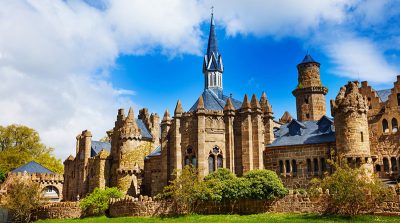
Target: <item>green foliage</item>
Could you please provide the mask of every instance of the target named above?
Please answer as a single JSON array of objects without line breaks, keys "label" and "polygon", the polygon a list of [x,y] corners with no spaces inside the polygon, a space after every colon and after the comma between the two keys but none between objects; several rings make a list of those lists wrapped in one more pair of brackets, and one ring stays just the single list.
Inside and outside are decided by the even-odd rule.
[{"label": "green foliage", "polygon": [[311,194],[321,193],[323,191],[329,190],[328,203],[328,212],[331,214],[336,214],[348,216],[352,216],[357,215],[362,212],[369,212],[384,200],[390,193],[389,189],[384,186],[377,176],[373,175],[368,175],[364,168],[351,168],[347,166],[341,167],[333,163],[335,167],[335,172],[321,180],[316,179],[312,181],[312,186],[310,189]]},{"label": "green foliage", "polygon": [[0,183],[2,183],[5,179],[5,172],[1,167],[0,169]]},{"label": "green foliage", "polygon": [[16,178],[9,186],[8,184],[7,192],[5,200],[5,207],[12,211],[16,222],[30,222],[31,212],[38,207],[43,203],[42,194],[38,183],[32,182],[29,178],[23,177],[25,178]]},{"label": "green foliage", "polygon": [[203,202],[214,202],[237,201],[243,199],[259,199],[272,200],[283,196],[287,194],[287,189],[285,188],[275,172],[267,170],[258,170],[250,171],[243,177],[237,177],[227,169],[220,169],[206,176],[204,181],[199,181],[197,173],[195,168],[191,166],[185,166],[184,168],[171,183],[169,186],[165,187],[163,192],[158,197],[162,199],[170,199],[177,205],[177,213],[183,214],[192,212],[196,209],[197,205]]},{"label": "green foliage", "polygon": [[97,188],[90,194],[81,200],[79,205],[82,210],[87,213],[93,215],[101,215],[105,213],[109,206],[109,202],[110,198],[119,198],[123,197],[123,193],[116,188],[117,187],[113,187],[111,188],[107,188],[103,189]]},{"label": "green foliage", "polygon": [[46,147],[41,141],[39,135],[35,130],[25,126],[19,125],[11,125],[4,127],[0,125],[0,160],[3,162],[0,162],[0,168],[7,172],[12,170],[33,160],[39,163],[45,167],[57,173],[63,173],[63,166],[61,160],[54,157],[53,154],[54,148]]}]

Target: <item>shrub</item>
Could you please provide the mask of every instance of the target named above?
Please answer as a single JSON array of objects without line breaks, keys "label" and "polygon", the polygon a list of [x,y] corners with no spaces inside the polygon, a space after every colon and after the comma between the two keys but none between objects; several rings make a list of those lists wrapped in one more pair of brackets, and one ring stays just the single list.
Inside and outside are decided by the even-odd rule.
[{"label": "shrub", "polygon": [[86,214],[93,215],[101,215],[105,213],[105,212],[109,207],[109,202],[110,198],[119,198],[123,197],[123,193],[116,188],[117,187],[113,187],[111,188],[107,188],[103,189],[97,188],[90,194],[84,198],[80,201],[80,207]]},{"label": "shrub", "polygon": [[30,222],[31,212],[37,208],[41,205],[43,201],[41,192],[39,186],[39,184],[31,181],[25,177],[21,178],[16,178],[13,183],[8,186],[5,201],[5,207],[9,209],[13,215],[15,222]]},{"label": "shrub", "polygon": [[270,170],[253,170],[244,174],[244,178],[249,181],[250,185],[249,186],[249,198],[256,199],[260,199],[273,200],[277,198],[280,198],[286,195],[288,191],[283,184],[275,172]]},{"label": "shrub", "polygon": [[0,166],[0,183],[2,183],[5,179],[5,172]]},{"label": "shrub", "polygon": [[362,168],[351,168],[347,166],[341,167],[333,163],[335,167],[335,172],[321,180],[313,180],[311,189],[314,193],[329,190],[328,201],[327,199],[328,205],[327,213],[332,214],[336,214],[348,216],[353,216],[361,213],[362,212],[370,212],[387,197],[390,193],[389,189],[385,187],[381,181],[374,175],[367,175],[366,171]]}]

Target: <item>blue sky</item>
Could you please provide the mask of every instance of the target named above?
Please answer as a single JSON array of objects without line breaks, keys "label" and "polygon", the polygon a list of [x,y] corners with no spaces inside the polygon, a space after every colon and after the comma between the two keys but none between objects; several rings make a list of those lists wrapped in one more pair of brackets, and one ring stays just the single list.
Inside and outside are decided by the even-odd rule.
[{"label": "blue sky", "polygon": [[[223,81],[225,93],[242,101],[244,94],[256,94],[258,98],[264,90],[272,105],[277,119],[287,110],[295,117],[295,102],[291,93],[297,82],[297,66],[308,50],[316,61],[321,62],[321,76],[323,84],[329,89],[327,100],[335,97],[340,87],[349,80],[367,80],[376,89],[390,88],[400,72],[400,30],[398,23],[400,16],[400,1],[394,0],[282,0],[278,1],[238,0],[3,0],[0,10],[0,93],[0,125],[8,125],[14,123],[30,126],[38,131],[45,144],[55,148],[55,154],[63,159],[74,152],[75,138],[82,130],[89,129],[97,140],[113,127],[118,108],[128,108],[132,106],[136,112],[142,107],[147,107],[161,116],[166,108],[173,112],[177,99],[181,100],[185,110],[189,109],[203,91],[202,64],[207,42],[210,17],[210,7],[214,5],[218,41],[225,68]],[[329,103],[327,111],[330,116]]]}]

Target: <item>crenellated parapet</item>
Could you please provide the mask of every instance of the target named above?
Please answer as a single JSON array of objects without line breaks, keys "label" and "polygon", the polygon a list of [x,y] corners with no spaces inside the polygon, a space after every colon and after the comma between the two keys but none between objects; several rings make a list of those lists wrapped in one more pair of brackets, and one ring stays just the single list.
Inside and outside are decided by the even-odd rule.
[{"label": "crenellated parapet", "polygon": [[335,100],[331,100],[332,117],[333,116],[337,115],[335,114],[343,113],[343,114],[356,112],[362,114],[366,114],[368,111],[368,106],[366,98],[359,92],[358,83],[359,82],[349,82],[346,86],[342,87],[341,88]]}]

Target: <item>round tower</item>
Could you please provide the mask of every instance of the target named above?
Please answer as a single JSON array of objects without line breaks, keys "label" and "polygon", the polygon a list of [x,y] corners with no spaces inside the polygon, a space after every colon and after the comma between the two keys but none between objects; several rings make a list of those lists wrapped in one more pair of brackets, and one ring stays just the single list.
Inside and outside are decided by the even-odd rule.
[{"label": "round tower", "polygon": [[311,56],[312,55],[307,54],[301,63],[297,65],[298,73],[298,84],[296,88],[292,93],[296,98],[296,102],[297,118],[300,121],[310,121],[308,120],[318,121],[322,116],[326,114],[326,101],[325,96],[329,90],[322,85],[320,78],[320,63],[316,62]]},{"label": "round tower", "polygon": [[331,112],[334,119],[335,127],[337,156],[339,164],[345,162],[349,163],[350,165],[359,167],[363,164],[371,164],[371,159],[369,138],[368,121],[367,117],[368,107],[367,101],[359,91],[358,82],[350,82],[341,88],[335,100],[331,100]]}]

